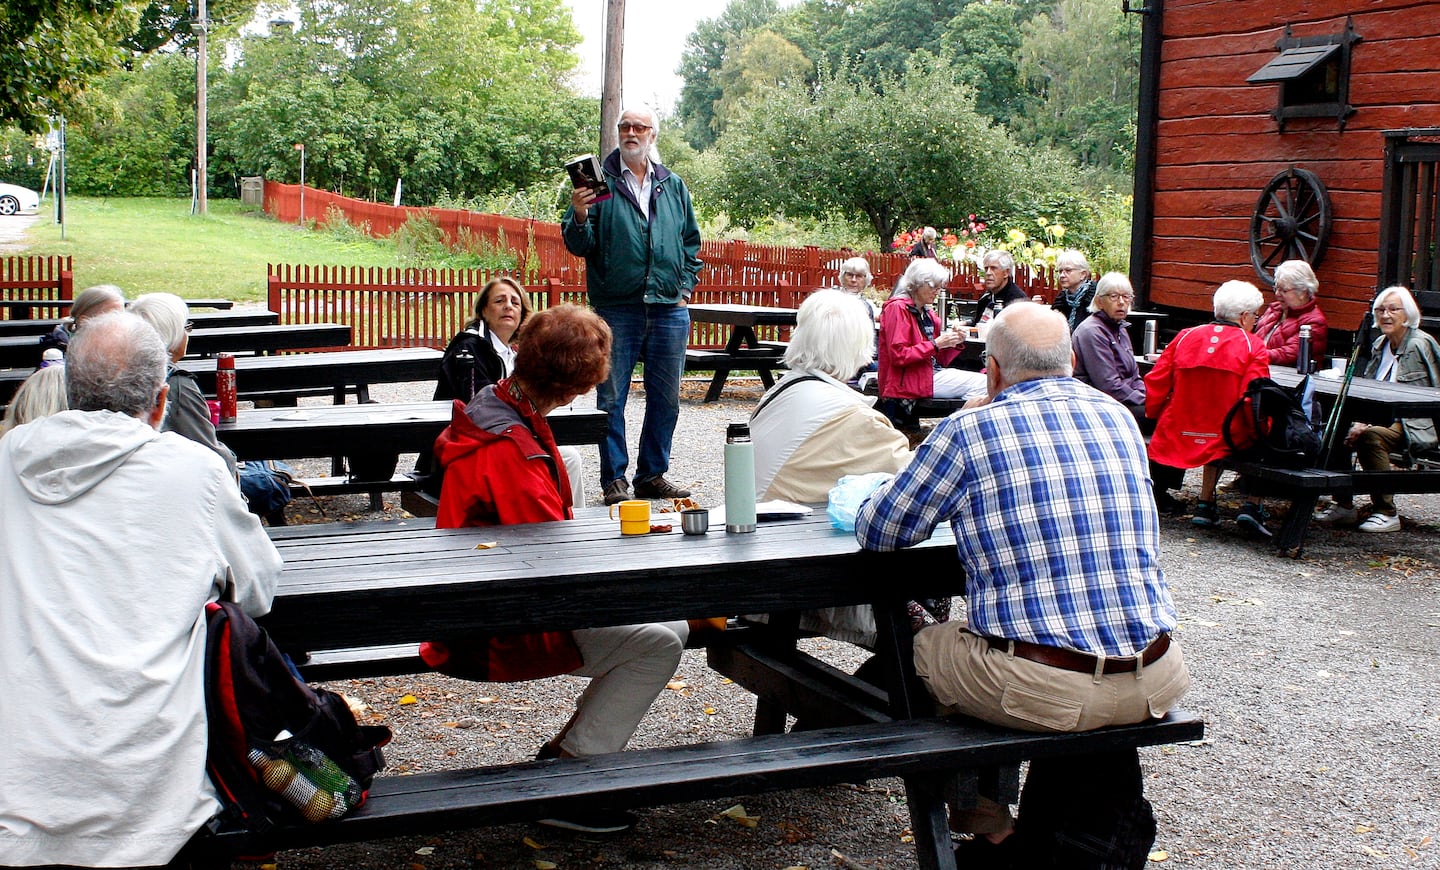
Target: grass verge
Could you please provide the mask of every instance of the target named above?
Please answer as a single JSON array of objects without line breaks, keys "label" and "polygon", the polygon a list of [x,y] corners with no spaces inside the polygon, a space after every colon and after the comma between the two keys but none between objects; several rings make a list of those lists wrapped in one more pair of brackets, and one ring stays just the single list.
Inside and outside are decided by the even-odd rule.
[{"label": "grass verge", "polygon": [[188,199],[68,197],[66,231],[63,241],[48,202],[41,210],[42,220],[28,232],[26,254],[72,256],[76,289],[107,282],[121,287],[129,299],[144,293],[163,291],[189,298],[227,298],[238,302],[265,300],[266,263],[378,266],[401,266],[395,247],[391,243],[353,238],[343,239],[282,224],[252,209],[242,210],[237,200],[211,200],[207,216],[192,216]]}]

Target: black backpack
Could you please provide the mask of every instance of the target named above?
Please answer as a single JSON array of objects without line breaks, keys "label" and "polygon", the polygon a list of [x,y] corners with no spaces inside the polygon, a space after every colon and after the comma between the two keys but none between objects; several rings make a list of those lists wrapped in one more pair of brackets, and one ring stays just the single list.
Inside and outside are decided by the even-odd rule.
[{"label": "black backpack", "polygon": [[[1291,390],[1268,378],[1253,378],[1242,395],[1227,413],[1222,426],[1222,435],[1235,458],[1277,467],[1295,469],[1313,467],[1319,457],[1321,440],[1312,421],[1306,414],[1302,400],[1306,386],[1305,380]],[[1244,422],[1240,433],[1232,431],[1237,420]]]},{"label": "black backpack", "polygon": [[388,726],[359,726],[346,701],[338,694],[307,685],[263,630],[232,602],[207,604],[207,624],[205,689],[209,736],[207,770],[225,808],[217,819],[220,826],[262,832],[277,824],[300,821],[317,822],[338,818],[363,803],[374,776],[385,764],[380,748],[392,738]]}]

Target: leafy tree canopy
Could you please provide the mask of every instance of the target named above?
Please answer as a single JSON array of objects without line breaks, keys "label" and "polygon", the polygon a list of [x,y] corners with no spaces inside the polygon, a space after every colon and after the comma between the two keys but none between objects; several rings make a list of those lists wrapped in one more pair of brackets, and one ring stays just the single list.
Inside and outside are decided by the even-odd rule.
[{"label": "leafy tree canopy", "polygon": [[[199,39],[192,27],[196,14],[195,0],[151,0],[140,12],[138,28],[121,42],[122,47],[137,54],[148,54],[164,48],[193,49]],[[210,37],[232,35],[254,17],[260,0],[207,0],[207,15],[211,23]]]},{"label": "leafy tree canopy", "polygon": [[677,72],[684,79],[677,112],[684,125],[686,137],[695,148],[704,148],[714,143],[716,135],[713,122],[716,103],[722,95],[719,77],[727,51],[732,43],[738,43],[748,32],[764,25],[775,16],[778,8],[775,0],[732,0],[722,14],[714,19],[701,21],[688,37]]},{"label": "leafy tree canopy", "polygon": [[10,0],[0,7],[0,122],[14,122],[30,133],[43,130],[48,114],[65,114],[90,80],[121,63],[123,56],[118,43],[136,29],[139,3],[135,0]]}]

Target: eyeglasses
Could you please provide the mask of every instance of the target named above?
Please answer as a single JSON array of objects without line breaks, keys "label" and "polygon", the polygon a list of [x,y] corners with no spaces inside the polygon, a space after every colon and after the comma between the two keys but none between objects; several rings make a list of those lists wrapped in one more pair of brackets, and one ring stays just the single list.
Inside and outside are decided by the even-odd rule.
[{"label": "eyeglasses", "polygon": [[1067,273],[1085,271],[1077,267],[1059,267],[1056,269],[1057,273]]},{"label": "eyeglasses", "polygon": [[1134,302],[1136,296],[1129,294],[1107,294],[1099,298],[1104,299],[1113,299],[1122,301],[1128,304]]},{"label": "eyeglasses", "polygon": [[1373,309],[1376,314],[1382,313],[1393,314],[1399,314],[1404,312],[1404,306],[1399,306],[1392,305],[1388,306],[1379,306]]},{"label": "eyeglasses", "polygon": [[617,126],[620,133],[644,133],[649,131],[654,128],[647,125],[628,122],[620,122]]},{"label": "eyeglasses", "polygon": [[194,328],[194,324],[193,321],[187,321],[184,325],[184,331],[188,334],[192,332]]}]

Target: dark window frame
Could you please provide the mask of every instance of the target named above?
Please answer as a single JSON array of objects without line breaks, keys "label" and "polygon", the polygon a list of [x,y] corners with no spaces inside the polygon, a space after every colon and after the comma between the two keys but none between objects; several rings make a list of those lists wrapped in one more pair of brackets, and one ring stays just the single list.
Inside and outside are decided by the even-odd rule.
[{"label": "dark window frame", "polygon": [[1378,289],[1399,284],[1420,293],[1432,294],[1440,289],[1440,127],[1385,131],[1385,155],[1379,233]]},{"label": "dark window frame", "polygon": [[1275,47],[1281,53],[1246,79],[1253,84],[1279,84],[1278,105],[1272,114],[1283,133],[1289,118],[1335,118],[1341,130],[1355,110],[1348,102],[1352,46],[1363,38],[1354,31],[1353,20],[1347,17],[1345,27],[1341,33],[1296,38],[1289,24]]}]

